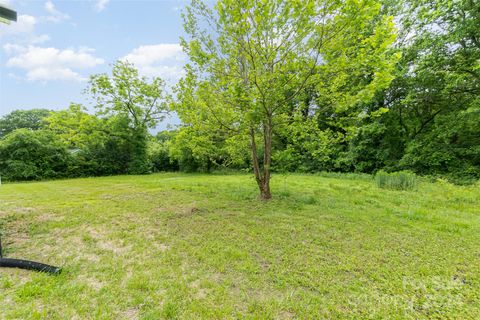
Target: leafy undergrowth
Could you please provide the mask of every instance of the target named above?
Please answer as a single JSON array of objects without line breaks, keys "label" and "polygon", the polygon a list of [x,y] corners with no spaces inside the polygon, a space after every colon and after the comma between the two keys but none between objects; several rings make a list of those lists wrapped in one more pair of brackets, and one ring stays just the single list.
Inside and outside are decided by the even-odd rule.
[{"label": "leafy undergrowth", "polygon": [[478,186],[458,187],[445,183],[421,183],[416,191],[394,191],[378,189],[372,180],[308,175],[275,175],[272,182],[275,199],[269,202],[258,201],[255,183],[249,175],[212,175],[157,174],[148,176],[126,176],[1,185],[0,190],[0,226],[3,230],[7,256],[30,259],[63,266],[65,272],[58,277],[11,269],[0,269],[0,318],[11,319],[226,319],[249,318],[253,319],[384,318],[398,319],[439,318],[480,318],[480,194]]}]

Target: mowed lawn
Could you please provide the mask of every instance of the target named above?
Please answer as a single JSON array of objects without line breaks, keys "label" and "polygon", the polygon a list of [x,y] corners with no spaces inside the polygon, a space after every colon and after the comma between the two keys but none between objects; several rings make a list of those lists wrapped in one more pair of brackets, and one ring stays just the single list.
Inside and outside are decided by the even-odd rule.
[{"label": "mowed lawn", "polygon": [[416,319],[421,318],[480,319],[480,186],[459,187],[443,183],[421,183],[417,191],[391,191],[378,189],[371,179],[353,176],[275,175],[272,181],[273,201],[259,202],[254,179],[249,175],[210,175],[169,173],[144,176],[125,176],[0,185],[0,222],[7,257],[26,258],[64,267],[64,271],[59,277],[20,270],[0,269],[0,319],[251,319]]}]

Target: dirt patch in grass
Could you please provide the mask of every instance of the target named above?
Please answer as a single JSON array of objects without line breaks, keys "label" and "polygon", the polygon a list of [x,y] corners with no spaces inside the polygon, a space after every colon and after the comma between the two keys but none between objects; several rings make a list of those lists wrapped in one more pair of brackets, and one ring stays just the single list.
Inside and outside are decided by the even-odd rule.
[{"label": "dirt patch in grass", "polygon": [[140,313],[138,309],[139,308],[131,308],[122,312],[120,316],[121,319],[130,320],[135,320],[139,319],[139,315]]},{"label": "dirt patch in grass", "polygon": [[117,255],[124,255],[132,250],[132,245],[126,245],[120,244],[118,240],[109,239],[108,234],[104,231],[99,230],[88,226],[87,230],[89,234],[94,240],[96,242],[96,246],[104,250],[110,251]]},{"label": "dirt patch in grass", "polygon": [[98,292],[99,291],[106,285],[104,282],[99,280],[99,279],[87,276],[88,275],[79,275],[76,279],[78,282],[86,284],[89,287]]}]

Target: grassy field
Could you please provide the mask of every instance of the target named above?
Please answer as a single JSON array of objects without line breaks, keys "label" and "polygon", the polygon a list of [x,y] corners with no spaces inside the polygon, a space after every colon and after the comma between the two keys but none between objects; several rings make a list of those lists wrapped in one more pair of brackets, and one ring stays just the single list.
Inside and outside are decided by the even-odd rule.
[{"label": "grassy field", "polygon": [[416,192],[379,190],[371,179],[348,176],[275,175],[272,182],[275,199],[267,203],[258,201],[255,183],[251,175],[211,175],[157,174],[148,176],[126,176],[31,183],[5,184],[0,187],[0,226],[3,230],[6,256],[31,259],[62,266],[65,270],[59,277],[18,270],[0,268],[0,318],[11,319],[311,319],[325,318],[380,319],[430,318],[480,319],[480,186],[458,187],[443,183],[422,183]]}]

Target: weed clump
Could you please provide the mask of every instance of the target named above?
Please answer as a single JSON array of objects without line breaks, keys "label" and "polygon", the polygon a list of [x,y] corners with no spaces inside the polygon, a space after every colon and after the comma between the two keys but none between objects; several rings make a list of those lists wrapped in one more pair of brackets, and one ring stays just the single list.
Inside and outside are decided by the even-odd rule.
[{"label": "weed clump", "polygon": [[397,190],[416,190],[418,184],[417,177],[414,173],[407,171],[403,171],[388,173],[383,171],[379,171],[375,176],[375,182],[379,188]]}]

